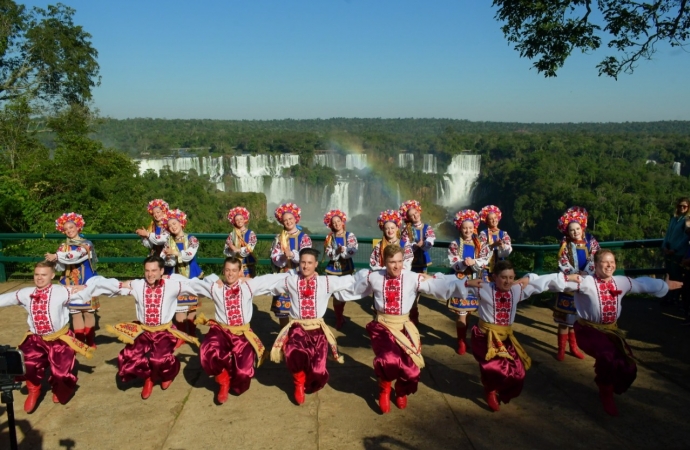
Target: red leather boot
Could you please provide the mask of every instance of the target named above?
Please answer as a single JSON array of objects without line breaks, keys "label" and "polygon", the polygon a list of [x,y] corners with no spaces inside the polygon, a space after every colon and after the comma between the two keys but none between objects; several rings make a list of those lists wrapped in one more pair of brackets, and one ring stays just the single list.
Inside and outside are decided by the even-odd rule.
[{"label": "red leather boot", "polygon": [[492,411],[498,411],[500,410],[500,406],[498,400],[496,391],[489,391],[488,389],[484,388],[485,394],[485,398],[489,407]]},{"label": "red leather boot", "polygon": [[24,409],[26,413],[31,413],[35,410],[37,402],[41,392],[41,385],[36,385],[26,379],[26,384],[28,391],[28,395],[25,401],[24,405]]},{"label": "red leather boot", "polygon": [[305,400],[305,386],[306,376],[305,372],[296,372],[298,373],[293,373],[294,393],[295,400],[298,405],[302,405]]},{"label": "red leather boot", "polygon": [[74,334],[76,339],[88,345],[87,343],[86,336],[86,329],[74,329]]},{"label": "red leather boot", "polygon": [[382,413],[385,414],[390,411],[390,403],[391,381],[385,381],[379,378],[378,385],[380,389],[379,394],[379,405]]},{"label": "red leather boot", "polygon": [[396,394],[396,398],[395,400],[396,406],[400,409],[405,409],[407,405],[407,396],[397,396]]},{"label": "red leather boot", "polygon": [[149,398],[152,392],[154,384],[153,380],[151,378],[147,378],[144,383],[144,385],[141,394],[141,398],[145,400]]},{"label": "red leather boot", "polygon": [[599,394],[601,402],[606,413],[612,416],[618,416],[618,412],[613,395],[614,395],[614,390],[613,385],[597,383],[599,390]]},{"label": "red leather boot", "polygon": [[571,354],[574,356],[580,359],[584,359],[585,355],[578,349],[575,333],[573,329],[569,327],[568,338],[569,346]]},{"label": "red leather boot", "polygon": [[462,323],[456,323],[457,337],[457,353],[460,355],[464,355],[466,352],[466,335],[467,325]]},{"label": "red leather boot", "polygon": [[219,384],[219,390],[217,395],[217,399],[218,403],[222,404],[227,401],[230,387],[231,379],[227,371],[224,368],[221,373],[215,377],[215,381]]},{"label": "red leather boot", "polygon": [[97,347],[95,343],[95,328],[88,328],[88,327],[84,329],[85,341],[85,343],[90,347],[94,349],[98,348]]},{"label": "red leather boot", "polygon": [[568,340],[568,334],[564,334],[558,333],[558,352],[556,358],[559,361],[563,361],[565,356],[566,346],[566,344]]}]

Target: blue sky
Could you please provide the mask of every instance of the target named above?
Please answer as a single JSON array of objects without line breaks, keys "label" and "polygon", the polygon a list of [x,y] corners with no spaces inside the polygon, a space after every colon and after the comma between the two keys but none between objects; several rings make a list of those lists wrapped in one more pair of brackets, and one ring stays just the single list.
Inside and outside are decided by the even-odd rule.
[{"label": "blue sky", "polygon": [[[618,81],[599,76],[595,67],[606,53],[572,56],[556,78],[544,78],[504,40],[489,0],[438,0],[431,2],[400,0],[219,1],[61,0],[77,10],[75,22],[91,33],[98,52],[103,84],[94,91],[94,103],[103,116],[118,118],[148,117],[163,118],[260,119],[354,117],[435,117],[488,121],[548,122],[690,120],[690,90],[686,81],[690,70],[690,53],[663,47],[653,61],[643,61],[633,75],[621,75]],[[26,5],[45,6],[48,2],[31,2]]]}]

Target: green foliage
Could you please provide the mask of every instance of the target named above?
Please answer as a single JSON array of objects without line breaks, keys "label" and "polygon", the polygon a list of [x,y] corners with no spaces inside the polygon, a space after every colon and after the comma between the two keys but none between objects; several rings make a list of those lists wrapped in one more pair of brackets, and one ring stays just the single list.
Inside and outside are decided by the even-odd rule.
[{"label": "green foliage", "polygon": [[295,165],[285,170],[287,176],[295,177],[298,180],[306,184],[313,186],[333,186],[336,181],[336,172],[332,168],[319,165],[314,165],[310,166],[306,165]]}]

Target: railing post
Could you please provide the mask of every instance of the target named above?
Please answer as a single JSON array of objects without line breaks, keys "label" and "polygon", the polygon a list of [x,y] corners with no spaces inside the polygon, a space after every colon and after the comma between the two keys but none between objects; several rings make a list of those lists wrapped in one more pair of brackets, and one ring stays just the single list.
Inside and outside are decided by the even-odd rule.
[{"label": "railing post", "polygon": [[[3,283],[7,281],[5,270],[4,262],[0,261],[0,283]],[[2,241],[0,241],[0,256],[2,256],[3,255],[2,250]]]},{"label": "railing post", "polygon": [[534,258],[534,272],[540,275],[543,271],[544,261],[544,250],[540,249],[536,249],[535,251]]}]

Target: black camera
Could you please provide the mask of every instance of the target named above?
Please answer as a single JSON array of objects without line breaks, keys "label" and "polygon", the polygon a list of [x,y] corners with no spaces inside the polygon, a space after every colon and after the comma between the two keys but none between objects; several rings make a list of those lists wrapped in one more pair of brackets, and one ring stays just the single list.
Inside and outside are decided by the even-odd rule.
[{"label": "black camera", "polygon": [[0,381],[8,379],[12,380],[17,376],[24,376],[26,369],[24,361],[24,353],[20,350],[6,345],[4,346],[0,346]]}]

